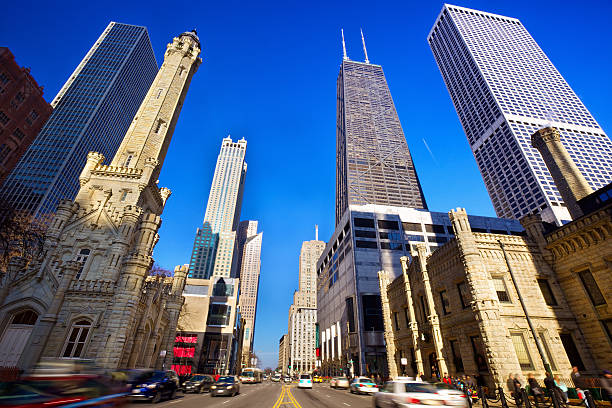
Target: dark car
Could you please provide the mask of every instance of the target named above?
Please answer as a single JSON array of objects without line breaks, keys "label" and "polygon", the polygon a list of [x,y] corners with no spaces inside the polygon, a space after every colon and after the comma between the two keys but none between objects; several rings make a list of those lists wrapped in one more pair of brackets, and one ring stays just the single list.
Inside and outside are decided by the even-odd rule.
[{"label": "dark car", "polygon": [[176,393],[179,388],[179,380],[177,374],[171,370],[164,371],[152,370],[147,370],[139,373],[128,380],[131,387],[130,398],[135,399],[148,400],[155,404],[165,398],[173,399],[176,395]]},{"label": "dark car", "polygon": [[196,374],[183,383],[183,389],[185,393],[193,392],[196,393],[201,393],[206,391],[210,391],[210,388],[214,382],[213,376],[206,375]]},{"label": "dark car", "polygon": [[240,392],[240,383],[236,376],[221,376],[210,388],[210,392],[212,397],[219,395],[225,395],[234,396]]}]

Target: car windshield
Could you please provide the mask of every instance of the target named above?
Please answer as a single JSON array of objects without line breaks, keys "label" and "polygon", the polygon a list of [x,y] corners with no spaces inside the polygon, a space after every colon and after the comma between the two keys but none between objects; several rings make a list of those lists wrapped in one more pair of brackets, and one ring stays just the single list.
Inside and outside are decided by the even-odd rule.
[{"label": "car windshield", "polygon": [[300,376],[300,379],[310,379],[310,375],[306,375],[308,374],[304,375],[304,374]]},{"label": "car windshield", "polygon": [[443,383],[435,383],[434,386],[439,389],[454,390],[454,388],[453,388],[447,384]]},{"label": "car windshield", "polygon": [[362,379],[358,380],[359,383],[366,384],[373,384],[375,383],[371,380],[367,379]]},{"label": "car windshield", "polygon": [[158,381],[164,378],[165,374],[163,371],[151,371],[149,372],[145,372],[136,377],[135,382],[157,381]]},{"label": "car windshield", "polygon": [[244,371],[246,372],[242,372],[241,376],[246,377],[253,377],[254,375],[255,374],[251,371]]},{"label": "car windshield", "polygon": [[189,378],[189,381],[200,381],[204,379],[206,377],[202,375],[194,375],[193,377]]},{"label": "car windshield", "polygon": [[415,393],[434,393],[434,395],[437,391],[436,388],[430,385],[417,383],[406,383],[405,386],[406,392]]},{"label": "car windshield", "polygon": [[234,377],[228,376],[223,376],[225,377],[220,377],[217,381],[217,383],[233,383],[234,381]]}]

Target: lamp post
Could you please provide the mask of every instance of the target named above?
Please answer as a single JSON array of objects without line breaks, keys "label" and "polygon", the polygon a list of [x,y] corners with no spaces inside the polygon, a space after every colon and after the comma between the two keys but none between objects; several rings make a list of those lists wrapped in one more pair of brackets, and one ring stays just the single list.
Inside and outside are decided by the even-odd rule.
[{"label": "lamp post", "polygon": [[506,264],[512,280],[514,287],[516,291],[521,305],[527,321],[528,325],[533,336],[539,353],[541,358],[546,372],[552,375],[551,367],[540,340],[536,332],[531,320],[524,301],[518,286],[516,280],[514,273],[509,261],[503,242],[501,240],[497,240],[502,250]]}]

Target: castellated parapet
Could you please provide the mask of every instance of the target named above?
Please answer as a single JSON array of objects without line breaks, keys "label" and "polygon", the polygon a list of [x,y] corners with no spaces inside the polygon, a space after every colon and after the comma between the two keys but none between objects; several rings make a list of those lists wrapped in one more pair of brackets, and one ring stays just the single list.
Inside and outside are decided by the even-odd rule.
[{"label": "castellated parapet", "polygon": [[172,191],[157,186],[157,181],[190,81],[200,62],[200,43],[194,32],[188,32],[176,37],[168,46],[162,66],[128,131],[119,150],[108,166],[102,153],[90,152],[79,179],[80,189],[74,201],[61,202],[50,224],[44,254],[21,273],[32,278],[16,280],[0,304],[0,322],[11,321],[21,310],[28,310],[39,316],[26,343],[22,344],[13,364],[25,369],[33,366],[42,358],[82,358],[94,360],[96,364],[107,369],[126,368],[159,368],[172,360],[167,360],[183,299],[182,295],[186,271],[179,269],[175,278],[149,275],[153,262],[152,254],[159,237],[163,208]]}]

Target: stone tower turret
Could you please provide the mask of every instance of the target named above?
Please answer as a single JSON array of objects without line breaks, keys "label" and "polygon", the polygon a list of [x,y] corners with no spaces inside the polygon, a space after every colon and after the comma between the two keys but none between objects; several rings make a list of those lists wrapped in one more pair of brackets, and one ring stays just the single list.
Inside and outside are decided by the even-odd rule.
[{"label": "stone tower turret", "polygon": [[550,126],[536,131],[531,138],[532,146],[538,150],[542,156],[572,218],[577,219],[583,215],[582,209],[578,206],[577,201],[594,192],[561,142],[559,130]]}]

